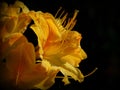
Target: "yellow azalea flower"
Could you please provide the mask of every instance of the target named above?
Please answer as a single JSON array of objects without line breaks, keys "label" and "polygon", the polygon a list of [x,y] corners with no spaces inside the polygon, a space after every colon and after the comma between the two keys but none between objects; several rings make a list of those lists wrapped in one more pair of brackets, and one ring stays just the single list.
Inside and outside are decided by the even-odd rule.
[{"label": "yellow azalea flower", "polygon": [[[78,67],[81,60],[85,59],[87,56],[85,52],[83,50],[80,45],[81,37],[82,39],[81,34],[76,31],[71,31],[72,27],[74,26],[76,21],[75,18],[77,14],[77,10],[75,13],[73,17],[65,26],[64,28],[62,25],[63,22],[64,24],[66,16],[61,19],[60,18],[56,19],[49,13],[44,13],[40,11],[38,12],[31,11],[33,12],[29,12],[30,17],[31,17],[34,22],[34,23],[31,27],[36,34],[38,38],[39,51],[39,56],[43,61],[45,60],[49,61],[51,65],[56,66],[62,72],[65,77],[70,76],[76,80],[80,81],[79,82],[83,81],[84,77],[82,73],[75,67]],[[66,79],[62,80],[66,83],[66,81],[64,81],[68,79]]]}]

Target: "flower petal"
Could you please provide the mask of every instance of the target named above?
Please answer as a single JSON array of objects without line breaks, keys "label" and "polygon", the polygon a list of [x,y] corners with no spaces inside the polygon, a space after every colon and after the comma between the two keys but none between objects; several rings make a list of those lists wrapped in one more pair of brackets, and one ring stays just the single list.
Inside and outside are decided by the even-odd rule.
[{"label": "flower petal", "polygon": [[[31,88],[33,88],[34,85],[40,83],[38,82],[42,82],[42,80],[46,78],[48,70],[45,68],[49,65],[46,66],[41,64],[42,63],[36,64],[35,61],[35,55],[34,48],[32,44],[27,42],[22,42],[16,45],[16,47],[15,47],[10,51],[9,52],[8,56],[6,58],[6,64],[9,71],[9,80],[13,80],[14,81],[13,83],[15,87],[20,88],[26,89]],[[18,43],[20,41],[19,39]],[[16,43],[18,42],[14,43],[16,44]]]},{"label": "flower petal", "polygon": [[[18,44],[22,42],[27,42],[27,39],[20,33],[16,33],[9,35],[8,39],[7,37],[5,41],[0,43],[0,60],[3,60],[7,55],[10,50]],[[17,40],[18,41],[20,42],[17,42],[14,46],[14,44]],[[19,41],[19,40],[20,40],[21,41]]]},{"label": "flower petal", "polygon": [[38,46],[40,47],[39,52],[39,54],[43,54],[43,49],[44,45],[47,40],[49,31],[49,28],[45,19],[43,16],[43,13],[41,12],[36,12],[33,11],[29,12],[29,14],[30,18],[31,17],[35,24],[31,25],[30,29],[31,27],[33,31],[34,31],[38,38]]},{"label": "flower petal", "polygon": [[[65,77],[66,78],[68,77],[66,76],[70,76],[75,80],[79,80],[77,81],[82,82],[84,80],[84,76],[83,75],[79,69],[74,67],[70,64],[68,63],[66,63],[60,67],[60,70]],[[65,84],[68,84],[68,81],[64,80],[63,80]]]},{"label": "flower petal", "polygon": [[[36,88],[39,88],[45,90],[51,87],[55,82],[55,78],[57,73],[58,73],[59,69],[56,67],[51,66],[49,62],[45,60],[43,60],[42,63],[42,65],[46,67],[47,71],[47,75],[45,77],[40,83],[35,85]],[[47,68],[48,68],[48,69],[47,70]]]},{"label": "flower petal", "polygon": [[[34,66],[35,62],[35,57],[34,48],[32,44],[27,42],[21,43],[18,44],[17,42],[15,43],[14,44],[15,46],[10,50],[6,58],[6,63],[7,67],[12,74],[13,72],[13,75],[16,81],[15,80],[16,84],[18,84],[21,76],[23,72],[30,70],[32,70],[30,69]],[[20,42],[20,38],[19,41],[17,41]]]},{"label": "flower petal", "polygon": [[26,29],[31,20],[27,13],[21,12],[20,13],[20,8],[22,8],[22,10],[25,9],[25,12],[27,7],[25,5],[24,6],[22,2],[18,1],[16,1],[15,4],[11,5],[9,5],[6,3],[2,3],[1,7],[0,8],[0,12],[1,10],[0,15],[0,30],[1,28],[0,33],[0,39],[2,39],[2,41],[5,41],[3,40],[11,34],[14,33],[23,33]]}]

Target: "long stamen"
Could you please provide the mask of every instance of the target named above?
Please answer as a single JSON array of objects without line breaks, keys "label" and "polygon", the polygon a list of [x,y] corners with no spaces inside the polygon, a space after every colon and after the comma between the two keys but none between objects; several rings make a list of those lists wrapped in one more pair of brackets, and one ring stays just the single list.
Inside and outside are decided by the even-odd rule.
[{"label": "long stamen", "polygon": [[55,15],[55,19],[56,18],[58,14],[62,8],[63,7],[60,7]]},{"label": "long stamen", "polygon": [[[65,77],[63,76],[56,76],[56,78],[60,78],[63,79]],[[72,79],[72,77],[67,77],[70,79]]]},{"label": "long stamen", "polygon": [[93,71],[83,77],[87,77],[93,74],[94,72],[95,74],[95,71],[99,68],[95,68]]},{"label": "long stamen", "polygon": [[77,21],[76,19],[71,25],[69,29],[70,30],[72,30],[75,25]]},{"label": "long stamen", "polygon": [[[94,72],[95,74],[95,71],[99,68],[95,68],[93,71],[83,77],[87,77],[93,74]],[[56,78],[64,78],[64,76],[56,76]],[[67,77],[70,79],[72,79],[72,77]]]},{"label": "long stamen", "polygon": [[79,11],[80,10],[75,10],[75,12],[73,16],[70,21],[69,21],[65,27],[66,28],[68,29],[68,27],[69,29],[71,25],[74,21]]},{"label": "long stamen", "polygon": [[62,17],[61,21],[62,25],[65,21],[66,23],[66,19],[68,15],[68,13],[67,13]]},{"label": "long stamen", "polygon": [[62,12],[58,18],[61,18],[65,11],[62,11]]}]

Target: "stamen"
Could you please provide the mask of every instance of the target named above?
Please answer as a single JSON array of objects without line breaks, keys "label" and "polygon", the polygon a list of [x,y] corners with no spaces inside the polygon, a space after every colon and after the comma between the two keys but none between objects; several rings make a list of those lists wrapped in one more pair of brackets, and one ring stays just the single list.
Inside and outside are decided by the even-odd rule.
[{"label": "stamen", "polygon": [[[83,77],[87,77],[93,74],[94,72],[95,74],[95,71],[99,68],[95,68],[93,71]],[[56,76],[56,78],[62,78],[63,80],[64,76]],[[67,77],[70,79],[72,79],[72,77]]]},{"label": "stamen", "polygon": [[65,11],[63,10],[59,17],[57,18],[61,18]]},{"label": "stamen", "polygon": [[75,12],[73,16],[70,21],[69,21],[65,27],[66,28],[68,29],[68,27],[69,29],[71,25],[74,21],[79,11],[80,10],[75,10]]},{"label": "stamen", "polygon": [[[65,77],[63,76],[56,76],[56,78],[64,79],[63,78]],[[68,79],[72,79],[72,77],[68,77]]]},{"label": "stamen", "polygon": [[93,74],[94,72],[95,74],[95,71],[99,68],[96,67],[93,71],[83,77],[87,77]]},{"label": "stamen", "polygon": [[78,20],[74,20],[74,21],[71,25],[69,29],[70,30],[72,30],[75,25],[77,21]]},{"label": "stamen", "polygon": [[60,7],[55,15],[55,19],[56,18],[58,14],[62,8],[63,7]]},{"label": "stamen", "polygon": [[66,13],[61,20],[62,25],[64,22],[66,22],[66,19],[68,15],[68,13]]},{"label": "stamen", "polygon": [[65,18],[62,22],[62,26],[65,27],[66,23],[66,22]]}]

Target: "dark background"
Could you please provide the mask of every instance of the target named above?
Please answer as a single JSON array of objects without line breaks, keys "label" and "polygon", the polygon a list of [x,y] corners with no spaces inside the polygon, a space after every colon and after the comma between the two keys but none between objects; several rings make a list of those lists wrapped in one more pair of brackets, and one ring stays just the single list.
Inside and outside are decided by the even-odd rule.
[{"label": "dark background", "polygon": [[[79,9],[79,13],[77,17],[77,23],[74,29],[78,31],[82,34],[83,39],[82,37],[81,45],[83,49],[84,49],[88,56],[88,58],[80,63],[80,68],[81,70],[85,75],[89,73],[95,68],[97,67],[98,69],[95,73],[90,76],[85,78],[84,82],[80,83],[76,82],[78,81],[70,80],[72,84],[64,86],[60,79],[56,79],[56,83],[49,89],[52,90],[107,90],[118,90],[119,86],[118,85],[120,77],[119,66],[119,61],[120,59],[118,58],[119,54],[120,47],[119,42],[119,33],[118,33],[120,29],[120,18],[119,11],[120,13],[119,3],[118,3],[114,1],[98,1],[98,0],[95,2],[91,0],[92,1],[82,0],[20,0],[22,1],[28,6],[30,10],[49,12],[55,15],[55,14],[61,5],[65,11],[69,13],[69,15],[72,15],[75,9]],[[14,3],[14,0],[4,0],[10,3]]]}]

